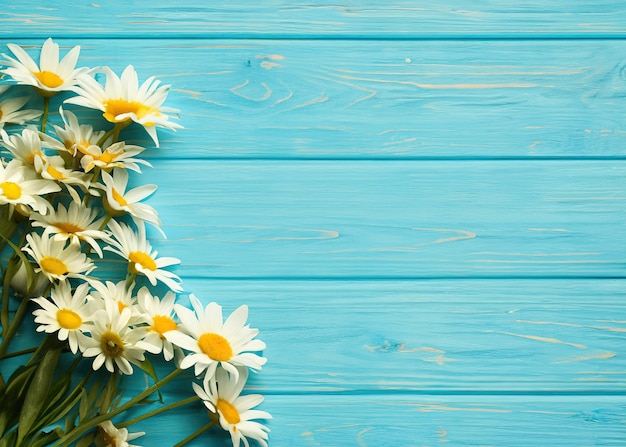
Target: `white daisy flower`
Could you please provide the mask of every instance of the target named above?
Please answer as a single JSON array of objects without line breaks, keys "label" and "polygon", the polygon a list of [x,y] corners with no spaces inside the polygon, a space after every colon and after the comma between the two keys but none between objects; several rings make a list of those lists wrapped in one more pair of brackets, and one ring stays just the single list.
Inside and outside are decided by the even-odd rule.
[{"label": "white daisy flower", "polygon": [[86,337],[82,332],[88,332],[90,327],[91,311],[87,303],[87,299],[89,292],[89,283],[81,283],[72,294],[70,283],[66,281],[58,284],[52,289],[50,300],[44,297],[33,299],[41,308],[34,311],[35,323],[41,324],[35,329],[39,332],[51,333],[56,332],[59,340],[63,341],[68,340],[71,351],[75,354],[80,347],[84,349]]},{"label": "white daisy flower", "polygon": [[106,75],[106,81],[104,87],[91,76],[84,74],[78,78],[79,86],[72,89],[80,96],[69,98],[66,102],[93,109],[101,110],[105,119],[113,123],[124,125],[134,122],[141,124],[146,130],[157,146],[159,145],[156,131],[156,127],[162,127],[174,130],[183,127],[178,124],[170,122],[167,113],[175,113],[176,110],[161,106],[166,98],[170,86],[161,86],[159,81],[152,77],[148,78],[140,87],[137,75],[132,65],[129,65],[123,72],[120,79],[108,66],[102,69]]},{"label": "white daisy flower", "polygon": [[248,437],[255,440],[261,445],[267,447],[268,434],[271,430],[266,426],[252,419],[272,419],[271,415],[265,411],[252,409],[264,401],[263,396],[259,394],[241,395],[242,390],[246,382],[248,375],[247,369],[239,369],[239,375],[229,375],[223,368],[218,368],[214,377],[204,384],[204,388],[195,383],[192,384],[195,391],[212,414],[217,416],[220,426],[230,433],[233,447],[239,447],[242,442],[245,447],[249,447]]},{"label": "white daisy flower", "polygon": [[146,204],[139,202],[155,192],[158,186],[152,184],[148,185],[143,185],[126,191],[128,183],[128,172],[124,169],[114,169],[112,176],[105,171],[101,172],[104,189],[106,196],[105,205],[110,213],[114,215],[122,215],[127,213],[136,218],[150,223],[158,228],[162,223],[156,210],[152,207]]},{"label": "white daisy flower", "polygon": [[105,421],[105,422],[98,424],[96,437],[94,441],[96,447],[141,447],[133,444],[129,444],[129,442],[145,434],[145,432],[129,433],[126,428],[117,429],[111,421]]},{"label": "white daisy flower", "polygon": [[142,221],[136,221],[137,229],[137,233],[129,225],[111,220],[108,225],[112,232],[113,238],[105,249],[115,253],[129,261],[129,271],[133,273],[139,273],[147,277],[151,284],[155,286],[158,280],[175,292],[182,292],[181,279],[173,273],[163,269],[164,268],[181,263],[179,259],[171,257],[158,257],[158,252],[152,248],[146,237],[145,227]]},{"label": "white daisy flower", "polygon": [[28,253],[35,261],[39,265],[33,270],[37,273],[42,272],[51,283],[55,280],[63,281],[67,278],[80,278],[85,279],[85,275],[89,274],[95,267],[91,260],[83,253],[80,251],[80,247],[70,244],[67,248],[65,242],[55,240],[47,234],[40,236],[34,233],[29,233],[26,237],[28,244],[22,250]]},{"label": "white daisy flower", "polygon": [[98,370],[103,364],[109,372],[114,372],[116,367],[121,373],[129,375],[133,372],[131,363],[138,363],[144,361],[144,350],[137,346],[137,342],[143,338],[144,332],[141,328],[132,329],[128,326],[132,315],[130,309],[126,308],[120,312],[116,304],[110,301],[105,301],[105,308],[97,311],[93,315],[93,324],[87,346],[83,353],[84,357],[95,357],[92,366],[94,370]]},{"label": "white daisy flower", "polygon": [[116,283],[109,281],[102,282],[98,281],[90,281],[95,290],[92,294],[96,306],[102,309],[106,307],[106,302],[112,302],[121,314],[126,309],[131,310],[131,318],[128,325],[134,325],[142,321],[142,315],[140,310],[137,305],[137,299],[133,294],[135,284],[134,282],[127,286],[126,281],[121,281]]},{"label": "white daisy flower", "polygon": [[176,330],[178,326],[174,319],[174,311],[175,295],[171,292],[167,292],[161,301],[158,297],[152,295],[146,287],[142,287],[138,292],[138,303],[145,322],[148,326],[148,331],[144,339],[140,344],[145,350],[154,354],[159,354],[162,352],[166,361],[171,361],[174,357],[174,347],[170,341],[166,339],[164,334],[170,331]]},{"label": "white daisy flower", "polygon": [[73,200],[77,202],[81,200],[80,196],[72,186],[78,186],[85,191],[89,191],[90,181],[90,176],[81,172],[65,168],[65,162],[61,156],[45,156],[43,157],[36,157],[34,161],[34,166],[35,170],[42,178],[56,181],[66,188]]},{"label": "white daisy flower", "polygon": [[57,136],[61,141],[55,139],[44,133],[40,134],[44,141],[50,147],[61,153],[66,152],[75,157],[78,153],[86,153],[86,148],[92,145],[96,145],[104,135],[105,131],[94,131],[91,125],[80,125],[77,118],[72,112],[67,111],[60,107],[59,111],[65,127],[57,126],[53,126]]},{"label": "white daisy flower", "polygon": [[44,158],[45,154],[42,149],[41,142],[38,131],[32,127],[28,127],[23,129],[21,134],[7,135],[3,135],[3,146],[9,150],[15,160],[16,159],[22,161],[26,166],[31,166],[34,171],[35,160],[39,158]]},{"label": "white daisy flower", "polygon": [[259,333],[258,329],[252,329],[246,323],[248,315],[248,308],[245,304],[237,308],[223,323],[222,316],[222,307],[214,302],[209,303],[203,310],[201,302],[194,295],[190,293],[190,301],[194,311],[178,304],[175,309],[181,323],[181,330],[164,333],[165,337],[174,344],[190,352],[181,362],[180,368],[185,369],[194,366],[196,376],[200,376],[205,371],[205,382],[214,376],[218,364],[236,377],[238,373],[237,366],[248,367],[258,370],[266,363],[266,359],[252,352],[265,350],[265,343],[260,340],[253,338]]},{"label": "white daisy flower", "polygon": [[[29,109],[25,110],[21,110],[24,105],[29,101],[30,97],[17,97],[15,98],[8,98],[0,102],[0,129],[2,129],[5,124],[16,124],[20,125],[37,118],[42,115],[42,111]],[[0,88],[0,96],[10,87],[7,85],[2,85]]]},{"label": "white daisy flower", "polygon": [[101,258],[103,257],[102,251],[96,240],[108,240],[107,232],[100,230],[105,218],[98,218],[98,213],[97,209],[84,206],[77,202],[72,201],[67,209],[63,204],[59,203],[56,210],[50,210],[49,214],[43,215],[36,213],[31,214],[31,219],[33,227],[43,227],[47,233],[54,234],[54,240],[64,241],[69,240],[71,244],[80,245],[80,241],[84,241],[92,247]]},{"label": "white daisy flower", "polygon": [[149,162],[134,157],[146,149],[135,145],[128,145],[122,141],[110,145],[104,144],[101,146],[95,145],[91,145],[85,148],[81,151],[84,155],[81,159],[81,165],[86,173],[96,167],[110,172],[113,168],[128,169],[141,173],[141,170],[138,164],[142,164],[148,166],[152,166]]},{"label": "white daisy flower", "polygon": [[53,96],[62,91],[69,90],[75,84],[77,75],[88,70],[87,68],[75,69],[81,47],[76,46],[69,51],[63,59],[59,62],[59,45],[54,43],[50,37],[44,43],[41,50],[39,66],[20,46],[11,43],[6,44],[17,59],[3,55],[7,59],[2,61],[8,68],[0,71],[11,77],[19,84],[33,86],[40,95],[47,97]]},{"label": "white daisy flower", "polygon": [[48,180],[37,178],[33,172],[25,167],[20,161],[15,159],[6,164],[0,159],[0,205],[8,204],[15,205],[22,204],[30,207],[41,214],[46,214],[50,205],[42,196],[49,193],[59,191],[60,187],[54,182]]}]

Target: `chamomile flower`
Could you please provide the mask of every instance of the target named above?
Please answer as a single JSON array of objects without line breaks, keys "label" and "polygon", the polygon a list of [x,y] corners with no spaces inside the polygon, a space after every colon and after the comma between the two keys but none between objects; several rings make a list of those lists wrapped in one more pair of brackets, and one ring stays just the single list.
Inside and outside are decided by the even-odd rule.
[{"label": "chamomile flower", "polygon": [[68,281],[57,284],[51,291],[51,298],[40,297],[32,300],[39,305],[40,309],[34,310],[35,322],[39,324],[36,330],[40,332],[52,333],[57,332],[58,339],[62,341],[68,340],[71,351],[76,354],[80,346],[84,348],[86,336],[82,333],[89,330],[91,315],[91,311],[87,303],[87,299],[89,292],[89,283],[81,283],[72,294],[71,286]]},{"label": "chamomile flower", "polygon": [[13,159],[5,165],[0,159],[0,205],[8,204],[13,205],[17,205],[22,204],[30,207],[41,214],[46,214],[48,211],[49,203],[41,196],[52,192],[60,191],[60,187],[53,181],[37,178],[31,170],[27,168],[18,160]]},{"label": "chamomile flower", "polygon": [[138,273],[145,276],[154,287],[158,281],[163,283],[173,291],[178,292],[182,291],[181,282],[180,278],[173,273],[163,269],[164,268],[181,263],[179,259],[171,257],[158,257],[158,252],[152,248],[146,237],[144,222],[136,221],[137,229],[137,233],[125,223],[119,223],[112,219],[108,225],[112,232],[113,238],[105,249],[111,251],[128,260],[129,264],[129,271],[132,273]]},{"label": "chamomile flower", "polygon": [[134,157],[146,149],[135,145],[128,145],[123,142],[118,142],[110,145],[105,144],[101,147],[97,145],[91,145],[87,147],[82,151],[84,155],[81,159],[81,165],[85,172],[89,172],[95,167],[111,172],[113,168],[128,169],[141,173],[140,164],[151,166],[149,162]]},{"label": "chamomile flower", "polygon": [[57,126],[53,126],[56,134],[60,141],[46,134],[42,133],[40,135],[47,144],[61,154],[66,152],[73,156],[79,155],[81,151],[84,154],[87,147],[97,144],[104,135],[105,131],[95,131],[91,125],[80,125],[77,118],[72,112],[67,111],[60,107],[59,111],[65,127]]},{"label": "chamomile flower", "polygon": [[[21,110],[24,105],[29,101],[30,97],[17,97],[15,98],[8,98],[0,102],[0,129],[2,129],[5,124],[23,124],[36,118],[42,115],[42,111],[36,110]],[[7,85],[2,85],[0,88],[0,96],[10,87]]]},{"label": "chamomile flower", "polygon": [[0,71],[11,77],[19,84],[33,86],[38,93],[45,97],[51,97],[62,91],[68,91],[75,83],[76,77],[87,70],[87,68],[75,69],[81,48],[77,45],[71,49],[61,61],[59,61],[59,45],[54,43],[50,37],[43,44],[40,54],[39,66],[20,46],[11,43],[6,44],[16,58],[3,55],[7,60],[2,61],[8,68]]},{"label": "chamomile flower", "polygon": [[129,444],[129,442],[145,434],[145,432],[129,433],[127,429],[125,428],[118,429],[111,421],[106,421],[97,425],[97,433],[94,442],[96,447],[140,447],[135,445]]},{"label": "chamomile flower", "polygon": [[92,319],[94,323],[90,333],[91,337],[83,353],[84,357],[95,357],[92,365],[93,369],[97,370],[104,365],[109,372],[114,372],[116,367],[121,373],[131,375],[133,370],[131,364],[144,361],[144,350],[137,346],[137,342],[143,338],[144,333],[143,329],[128,327],[131,319],[131,309],[125,308],[120,312],[116,304],[107,300],[105,308],[94,312]]},{"label": "chamomile flower", "polygon": [[63,281],[67,278],[85,278],[85,275],[90,273],[95,267],[91,260],[81,251],[79,246],[71,244],[67,246],[65,242],[55,240],[45,233],[40,236],[34,233],[30,233],[26,235],[27,246],[22,249],[26,252],[34,259],[38,266],[33,270],[37,273],[42,272],[51,283],[56,280]]},{"label": "chamomile flower", "polygon": [[73,200],[77,202],[81,200],[80,196],[73,187],[78,186],[85,191],[89,190],[90,182],[90,176],[80,171],[65,168],[65,162],[61,156],[45,156],[43,157],[36,157],[34,161],[34,166],[35,170],[43,178],[55,181],[62,185],[66,188]]},{"label": "chamomile flower", "polygon": [[63,241],[69,240],[71,244],[80,245],[81,240],[88,243],[102,259],[103,255],[101,248],[96,240],[108,239],[107,232],[100,230],[105,218],[98,218],[98,213],[97,209],[84,206],[77,202],[72,201],[67,209],[63,204],[59,203],[55,211],[53,208],[48,214],[44,215],[36,213],[31,214],[31,218],[33,227],[43,227],[47,233],[54,234],[54,240]]},{"label": "chamomile flower", "polygon": [[146,287],[142,287],[138,292],[138,303],[145,321],[149,327],[146,336],[140,344],[145,350],[154,354],[158,354],[162,352],[165,360],[169,361],[174,358],[174,347],[170,341],[166,339],[165,334],[170,331],[176,330],[178,326],[174,319],[174,309],[175,295],[171,292],[166,293],[161,301],[158,297],[152,295]]},{"label": "chamomile flower", "polygon": [[252,329],[246,323],[248,312],[247,306],[243,305],[238,308],[223,323],[222,316],[222,307],[214,302],[209,303],[203,310],[201,302],[194,295],[190,293],[190,301],[194,311],[176,303],[175,309],[181,323],[181,330],[165,333],[165,337],[174,344],[190,352],[181,362],[180,368],[185,369],[194,366],[196,376],[200,376],[205,371],[205,381],[213,377],[219,364],[236,378],[238,371],[237,366],[248,367],[258,370],[266,363],[266,359],[252,352],[265,350],[265,343],[260,340],[253,338],[259,333],[258,329]]},{"label": "chamomile flower", "polygon": [[42,148],[40,137],[38,132],[33,127],[28,127],[23,129],[21,134],[3,135],[3,146],[9,150],[15,160],[16,159],[22,161],[25,165],[30,166],[34,171],[35,159],[44,158],[45,154]]},{"label": "chamomile flower", "polygon": [[105,119],[113,123],[124,125],[135,122],[143,126],[153,140],[156,146],[159,146],[156,127],[161,127],[174,130],[183,127],[178,124],[170,122],[167,113],[177,112],[175,110],[162,106],[168,94],[169,86],[163,86],[154,77],[150,77],[140,87],[137,75],[132,65],[128,65],[119,78],[108,66],[102,69],[107,77],[104,87],[91,76],[84,74],[79,77],[79,86],[73,89],[80,96],[69,98],[66,102],[93,109],[101,110]]},{"label": "chamomile flower", "polygon": [[106,308],[106,302],[112,302],[121,314],[126,309],[131,310],[131,318],[129,324],[133,325],[141,321],[141,312],[137,305],[137,299],[133,294],[135,285],[134,282],[129,285],[126,284],[126,280],[115,283],[111,281],[100,282],[98,281],[90,281],[95,290],[92,294],[96,303],[95,306],[102,308]]},{"label": "chamomile flower", "polygon": [[126,191],[128,183],[128,172],[124,169],[113,169],[113,176],[104,171],[101,173],[104,184],[104,189],[106,196],[105,204],[111,214],[120,215],[127,213],[137,219],[151,223],[158,228],[162,223],[156,210],[152,207],[146,204],[139,202],[155,192],[158,186],[154,185],[143,185]]},{"label": "chamomile flower", "polygon": [[204,388],[195,383],[192,384],[195,392],[202,399],[204,404],[215,417],[224,430],[229,432],[234,447],[239,447],[242,442],[245,447],[249,447],[248,437],[255,440],[261,445],[267,447],[269,428],[253,419],[273,419],[267,411],[252,409],[264,401],[263,396],[259,394],[241,395],[242,390],[246,382],[248,375],[247,369],[238,368],[240,372],[236,375],[228,374],[223,368],[218,368],[214,377],[204,384]]}]

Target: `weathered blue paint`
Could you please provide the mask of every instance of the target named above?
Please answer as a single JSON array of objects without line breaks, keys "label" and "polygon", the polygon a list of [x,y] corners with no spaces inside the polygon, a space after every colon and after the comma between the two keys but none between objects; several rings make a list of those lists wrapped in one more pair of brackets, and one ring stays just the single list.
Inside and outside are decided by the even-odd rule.
[{"label": "weathered blue paint", "polygon": [[[186,291],[223,304],[228,311],[247,301],[252,325],[261,329],[269,362],[262,374],[253,376],[250,388],[268,395],[262,408],[273,413],[271,443],[275,446],[370,446],[475,445],[524,446],[624,445],[626,441],[625,285],[626,89],[624,54],[626,7],[615,1],[472,2],[395,0],[368,2],[240,2],[216,7],[203,2],[53,2],[11,2],[0,13],[0,41],[39,46],[45,36],[60,38],[65,48],[81,43],[84,65],[107,64],[118,71],[132,62],[143,79],[153,74],[174,86],[167,105],[181,109],[182,131],[160,133],[164,148],[149,155],[154,165],[140,180],[160,185],[149,203],[159,210],[169,239],[153,241],[163,255],[179,256]],[[139,445],[172,445],[203,423],[204,409],[196,407],[135,427],[148,433]],[[227,439],[202,437],[190,445],[228,445]],[[172,400],[190,390],[176,389],[165,394]]]}]

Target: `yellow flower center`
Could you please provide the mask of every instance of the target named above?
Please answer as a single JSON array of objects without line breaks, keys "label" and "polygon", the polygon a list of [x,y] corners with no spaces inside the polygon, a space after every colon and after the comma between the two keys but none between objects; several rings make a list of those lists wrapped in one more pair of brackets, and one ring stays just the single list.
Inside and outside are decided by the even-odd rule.
[{"label": "yellow flower center", "polygon": [[46,256],[44,256],[39,262],[40,267],[46,272],[55,275],[63,275],[68,273],[68,269],[64,262],[57,258]]},{"label": "yellow flower center", "polygon": [[124,343],[121,337],[117,333],[110,331],[102,333],[100,343],[101,349],[104,354],[109,357],[118,357],[122,355],[124,351]]},{"label": "yellow flower center", "polygon": [[163,334],[166,332],[177,329],[177,325],[171,317],[164,315],[158,315],[153,317],[154,322],[151,328],[153,331],[158,333],[163,340]]},{"label": "yellow flower center", "polygon": [[3,115],[2,109],[0,107],[0,121],[2,119]]},{"label": "yellow flower center", "polygon": [[205,354],[215,361],[228,361],[233,357],[233,352],[230,344],[228,340],[220,335],[213,333],[206,333],[201,335],[198,341],[198,345],[203,353]]},{"label": "yellow flower center", "polygon": [[45,156],[41,150],[37,150],[30,153],[25,157],[27,162],[32,165],[34,165],[34,161],[37,156],[41,158],[45,158],[43,157]]},{"label": "yellow flower center", "polygon": [[156,263],[149,254],[142,252],[136,251],[129,254],[129,260],[134,264],[140,264],[143,268],[148,269],[154,271],[158,269]]},{"label": "yellow flower center", "polygon": [[63,79],[61,78],[55,73],[48,71],[37,72],[33,73],[41,83],[43,85],[48,88],[54,88],[58,87],[64,83]]},{"label": "yellow flower center", "polygon": [[46,172],[53,178],[57,180],[63,180],[67,178],[64,174],[51,165],[47,165]]},{"label": "yellow flower center", "polygon": [[120,193],[114,188],[112,188],[112,195],[114,200],[121,206],[126,206],[129,204],[128,203]]},{"label": "yellow flower center", "polygon": [[18,200],[21,196],[21,190],[20,186],[15,183],[11,182],[4,182],[0,184],[0,188],[4,196],[9,200]]},{"label": "yellow flower center", "polygon": [[129,113],[133,113],[139,119],[151,114],[159,114],[158,109],[146,105],[137,101],[130,101],[121,98],[119,99],[110,99],[104,103],[105,113],[104,111],[103,117],[111,123],[128,121],[130,118],[117,119],[117,116]]},{"label": "yellow flower center", "polygon": [[121,301],[117,301],[118,310],[120,314],[122,313],[124,309],[128,307],[126,304]]},{"label": "yellow flower center", "polygon": [[238,411],[235,406],[227,401],[219,398],[216,407],[219,412],[229,424],[236,424],[240,422],[240,416]]},{"label": "yellow flower center", "polygon": [[84,228],[80,227],[79,226],[72,223],[66,222],[60,222],[53,225],[55,226],[63,232],[68,234],[72,234],[77,233],[84,231]]},{"label": "yellow flower center", "polygon": [[99,157],[93,157],[96,158],[104,163],[110,163],[115,159],[117,158],[119,154],[112,153],[104,151],[106,152],[102,153]]},{"label": "yellow flower center", "polygon": [[77,313],[72,310],[68,309],[62,309],[58,311],[56,317],[57,321],[62,328],[71,330],[75,330],[79,328],[82,324],[82,319]]}]

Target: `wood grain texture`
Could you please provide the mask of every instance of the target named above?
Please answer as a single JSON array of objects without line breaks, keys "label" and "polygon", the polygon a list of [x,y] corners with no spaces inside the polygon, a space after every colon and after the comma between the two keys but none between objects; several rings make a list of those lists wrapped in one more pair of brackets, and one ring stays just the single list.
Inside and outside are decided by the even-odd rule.
[{"label": "wood grain texture", "polygon": [[[269,359],[261,374],[253,376],[253,389],[264,394],[380,394],[409,391],[421,394],[554,394],[623,393],[626,389],[626,359],[623,341],[626,330],[626,294],[621,280],[477,280],[369,281],[215,281],[204,279],[185,279],[184,287],[206,302],[215,301],[224,306],[225,312],[231,312],[245,300],[249,307],[249,323],[261,330],[260,338],[268,344],[264,354]],[[181,296],[181,303],[189,302]]]},{"label": "wood grain texture", "polygon": [[247,1],[231,1],[224,5],[188,0],[171,3],[140,0],[124,3],[108,0],[93,2],[75,2],[66,0],[44,3],[28,0],[4,4],[0,17],[0,36],[31,36],[116,37],[120,36],[157,37],[168,35],[181,38],[192,37],[240,36],[296,38],[414,38],[523,37],[528,38],[557,37],[561,38],[623,36],[626,30],[626,9],[621,2],[613,0],[580,0],[569,2],[558,0],[534,0],[525,2],[477,0],[469,4],[461,0],[429,0],[417,2],[409,0],[394,0],[392,4],[383,0],[366,1],[346,0],[340,2],[271,0],[258,3]]},{"label": "wood grain texture", "polygon": [[[175,158],[374,158],[378,159],[437,158],[479,158],[626,157],[626,72],[624,60],[614,56],[622,51],[621,41],[443,41],[421,42],[331,41],[186,40],[71,40],[62,41],[63,49],[82,43],[81,63],[88,66],[109,65],[119,73],[131,62],[143,80],[153,74],[173,88],[166,105],[182,110],[180,122],[187,129],[177,133],[160,132],[167,147],[152,156]],[[23,40],[20,44],[39,46],[42,40]],[[55,99],[52,110],[57,110],[60,101]]]},{"label": "wood grain texture", "polygon": [[[597,397],[490,396],[446,397],[399,395],[374,395],[326,396],[322,395],[268,396],[262,408],[272,408],[275,419],[268,424],[271,429],[271,445],[276,447],[345,446],[372,447],[376,446],[415,447],[448,445],[526,447],[532,445],[567,447],[576,446],[622,446],[625,433],[623,418],[625,408],[623,398],[607,396]],[[182,410],[176,415],[164,416],[161,424],[147,423],[136,427],[147,432],[146,436],[136,440],[144,445],[154,445],[166,438],[176,442],[206,421],[204,412],[200,406],[191,406]],[[228,446],[230,441],[220,436],[219,432],[212,431],[191,442],[190,447],[211,446]]]},{"label": "wood grain texture", "polygon": [[478,161],[352,162],[194,161],[163,161],[153,170],[146,171],[141,181],[162,186],[149,202],[160,211],[168,239],[160,244],[164,254],[178,254],[184,263],[177,271],[184,276],[217,277],[244,277],[411,278],[488,276],[509,277],[532,276],[538,277],[569,276],[621,277],[625,274],[623,216],[626,166],[625,162],[542,161]]},{"label": "wood grain texture", "polygon": [[[4,4],[0,16],[0,46],[13,41],[33,52],[48,35],[60,40],[64,51],[79,43],[83,65],[110,65],[117,73],[132,62],[142,79],[152,75],[173,86],[167,105],[181,109],[179,133],[160,132],[163,150],[147,152],[155,168],[146,170],[139,182],[159,184],[159,191],[147,202],[159,210],[168,240],[151,231],[152,242],[162,255],[181,257],[183,264],[175,270],[184,280],[183,304],[191,291],[205,302],[218,301],[228,313],[244,302],[250,306],[250,325],[260,328],[269,362],[251,381],[249,391],[267,395],[262,409],[273,413],[271,446],[431,446],[439,445],[524,446],[622,446],[626,438],[625,263],[626,138],[626,72],[623,52],[626,35],[626,7],[616,0],[534,0],[529,2],[372,0],[367,2],[235,1],[222,6],[198,1],[71,2],[66,0],[45,4],[28,0]],[[205,422],[204,408],[192,406],[130,428],[148,432],[138,445],[173,445]],[[229,446],[228,438],[203,436],[189,445]],[[180,385],[165,392],[166,399],[178,399],[192,391]],[[100,270],[104,276],[121,266],[115,260]],[[138,129],[124,136],[146,138]],[[144,377],[136,377],[135,389],[144,386]]]}]

